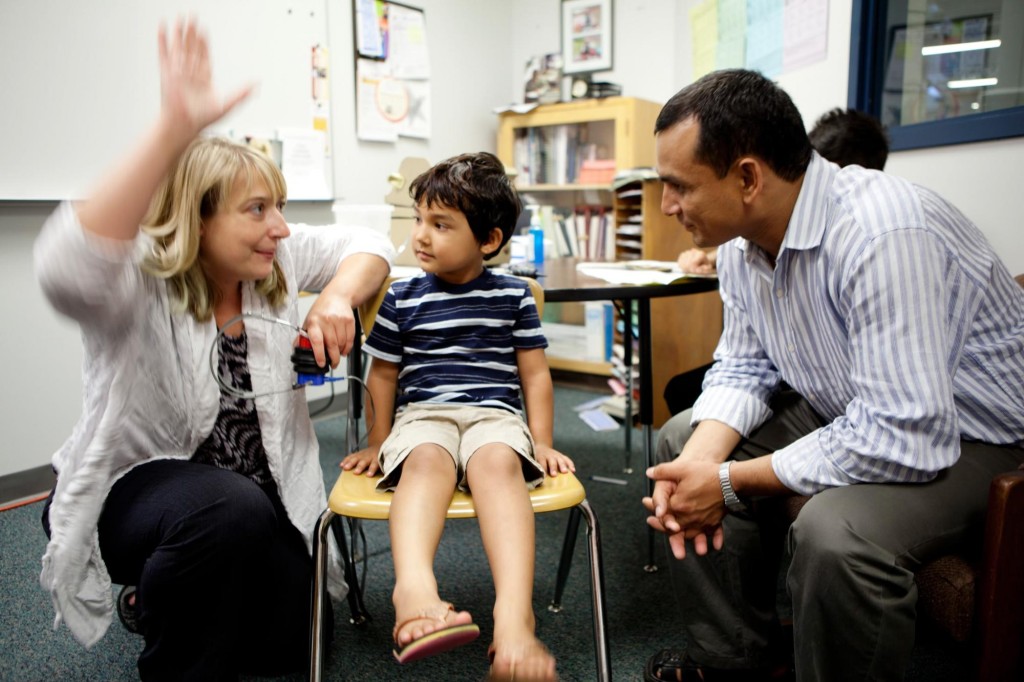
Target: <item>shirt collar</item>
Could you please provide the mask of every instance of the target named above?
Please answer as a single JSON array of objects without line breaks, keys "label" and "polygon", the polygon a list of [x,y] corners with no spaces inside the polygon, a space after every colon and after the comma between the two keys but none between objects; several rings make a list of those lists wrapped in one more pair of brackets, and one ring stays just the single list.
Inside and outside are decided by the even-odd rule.
[{"label": "shirt collar", "polygon": [[820,246],[823,241],[829,205],[828,198],[831,185],[839,167],[829,162],[812,149],[812,157],[804,176],[803,182],[797,200],[790,218],[780,251],[788,250],[808,250]]},{"label": "shirt collar", "polygon": [[[824,237],[828,207],[828,188],[832,185],[838,166],[829,162],[812,149],[812,156],[804,176],[802,185],[785,233],[780,249],[779,255],[788,250],[808,250],[820,246]],[[747,262],[751,262],[754,253],[761,250],[744,238],[736,238],[736,245],[744,254]]]}]

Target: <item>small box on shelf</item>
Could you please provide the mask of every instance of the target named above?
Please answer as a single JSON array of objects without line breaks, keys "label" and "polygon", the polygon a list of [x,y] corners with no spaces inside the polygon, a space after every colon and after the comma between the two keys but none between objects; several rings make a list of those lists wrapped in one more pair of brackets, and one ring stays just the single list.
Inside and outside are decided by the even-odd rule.
[{"label": "small box on shelf", "polygon": [[610,184],[614,178],[616,167],[614,159],[589,159],[582,161],[577,181],[581,184],[590,184],[599,185]]}]

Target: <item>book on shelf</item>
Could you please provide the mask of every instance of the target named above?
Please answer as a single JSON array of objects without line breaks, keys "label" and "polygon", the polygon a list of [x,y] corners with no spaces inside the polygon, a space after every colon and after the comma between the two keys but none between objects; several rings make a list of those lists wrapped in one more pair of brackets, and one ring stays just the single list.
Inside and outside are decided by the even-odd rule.
[{"label": "book on shelf", "polygon": [[594,205],[577,206],[573,216],[579,249],[577,255],[589,261],[602,261],[615,260],[615,234],[614,227],[609,219],[606,207]]},{"label": "book on shelf", "polygon": [[[513,142],[513,164],[517,172],[516,185],[520,187],[551,184],[558,185],[593,182],[580,177],[585,163],[589,169],[594,163],[601,164],[597,159],[600,149],[597,143],[586,141],[587,134],[582,126],[570,124],[530,127],[517,134]],[[602,184],[610,182],[611,174]]]}]

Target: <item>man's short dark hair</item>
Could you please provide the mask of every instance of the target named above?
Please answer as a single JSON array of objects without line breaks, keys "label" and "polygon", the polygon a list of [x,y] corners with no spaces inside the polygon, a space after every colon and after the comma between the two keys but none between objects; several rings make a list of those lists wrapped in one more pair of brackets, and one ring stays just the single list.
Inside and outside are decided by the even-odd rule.
[{"label": "man's short dark hair", "polygon": [[889,149],[889,141],[886,131],[877,119],[863,112],[852,109],[835,108],[822,115],[817,121],[809,134],[810,142],[820,155],[840,166],[855,164],[870,169],[883,170],[886,162]]},{"label": "man's short dark hair", "polygon": [[698,162],[709,166],[723,178],[737,159],[746,155],[758,156],[780,177],[788,181],[796,180],[805,172],[811,157],[811,146],[799,112],[787,93],[760,73],[738,69],[714,71],[682,89],[665,104],[656,121],[655,130],[656,134],[692,117],[700,125],[698,142],[695,155]]},{"label": "man's short dark hair", "polygon": [[489,259],[498,253],[511,237],[518,217],[522,211],[522,203],[507,174],[504,165],[492,154],[484,152],[459,155],[440,162],[417,177],[410,185],[410,195],[417,204],[442,205],[461,211],[465,216],[474,235],[480,244],[485,243],[494,227],[498,227],[502,233],[501,246],[493,252],[485,255],[485,259]]}]

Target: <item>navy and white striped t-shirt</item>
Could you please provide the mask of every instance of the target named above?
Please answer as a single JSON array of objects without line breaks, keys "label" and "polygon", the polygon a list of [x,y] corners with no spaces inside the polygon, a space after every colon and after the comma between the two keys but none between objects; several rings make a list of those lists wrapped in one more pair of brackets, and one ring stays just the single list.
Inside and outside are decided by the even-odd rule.
[{"label": "navy and white striped t-shirt", "polygon": [[400,365],[396,406],[399,410],[411,403],[462,403],[504,409],[521,415],[520,387],[516,350],[546,348],[547,343],[542,331],[534,299],[526,281],[512,276],[495,274],[486,269],[479,277],[466,284],[452,285],[427,272],[393,283],[384,298],[364,350],[371,356]]},{"label": "navy and white striped t-shirt", "polygon": [[842,169],[813,154],[774,267],[759,247],[739,238],[720,247],[718,265],[725,316],[723,333],[693,414],[694,421],[717,419],[746,436],[770,416],[769,399],[782,379],[792,386],[830,423],[774,453],[772,464],[777,477],[789,488],[804,494],[860,482],[923,482],[958,461],[961,438],[1008,445],[1024,440],[1024,294],[978,229],[956,209],[932,192],[892,175],[851,166]]}]

